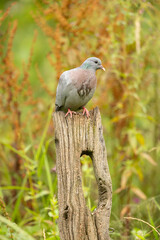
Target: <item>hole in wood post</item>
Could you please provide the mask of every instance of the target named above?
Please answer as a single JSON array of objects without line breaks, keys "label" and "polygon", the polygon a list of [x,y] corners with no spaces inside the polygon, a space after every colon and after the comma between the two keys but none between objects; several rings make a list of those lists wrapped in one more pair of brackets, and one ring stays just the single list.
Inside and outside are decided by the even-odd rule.
[{"label": "hole in wood post", "polygon": [[98,200],[98,188],[94,173],[94,171],[92,161],[92,152],[88,151],[83,151],[80,157],[82,173],[82,184],[84,196],[86,201],[86,204],[92,213],[97,206]]},{"label": "hole in wood post", "polygon": [[64,210],[63,215],[64,219],[67,220],[68,218],[69,207],[67,205]]},{"label": "hole in wood post", "polygon": [[55,144],[57,144],[58,146],[59,142],[59,141],[56,137],[55,140]]}]

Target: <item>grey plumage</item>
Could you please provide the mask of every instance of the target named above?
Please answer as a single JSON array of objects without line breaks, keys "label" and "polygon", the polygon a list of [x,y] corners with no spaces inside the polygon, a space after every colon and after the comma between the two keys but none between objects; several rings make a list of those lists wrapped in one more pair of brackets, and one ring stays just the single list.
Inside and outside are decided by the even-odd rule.
[{"label": "grey plumage", "polygon": [[97,81],[95,73],[97,69],[104,69],[101,63],[101,60],[95,57],[91,57],[84,61],[82,65],[79,67],[63,72],[61,76],[60,75],[59,83],[57,87],[56,96],[56,101],[55,105],[56,107],[56,111],[62,111],[67,112],[68,108],[72,111],[76,111],[84,107],[92,97],[95,91],[96,87]]}]

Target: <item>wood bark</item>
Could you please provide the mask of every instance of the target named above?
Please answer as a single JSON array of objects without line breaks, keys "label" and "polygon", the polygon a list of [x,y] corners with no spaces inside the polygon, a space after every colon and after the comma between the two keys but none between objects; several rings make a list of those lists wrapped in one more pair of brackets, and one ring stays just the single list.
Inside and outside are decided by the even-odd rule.
[{"label": "wood bark", "polygon": [[[83,116],[82,113],[78,113],[71,118],[70,116],[64,117],[64,112],[56,112],[53,114],[53,118],[55,129],[56,157],[56,165],[58,181],[58,193],[59,215],[58,223],[61,240],[109,240],[109,224],[112,201],[112,185],[108,166],[106,150],[104,139],[100,113],[97,107],[90,112],[90,117]],[[92,159],[94,171],[97,183],[99,198],[97,207],[92,214],[86,205],[86,204],[82,188],[82,176],[80,156],[84,154],[89,155]]]}]

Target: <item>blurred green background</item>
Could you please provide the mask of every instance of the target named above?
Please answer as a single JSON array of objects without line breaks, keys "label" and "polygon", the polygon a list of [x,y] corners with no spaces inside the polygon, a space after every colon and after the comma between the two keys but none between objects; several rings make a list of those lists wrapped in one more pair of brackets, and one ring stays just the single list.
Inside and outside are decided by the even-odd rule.
[{"label": "blurred green background", "polygon": [[[160,179],[159,175],[160,169],[159,161],[160,157],[160,67],[160,28],[159,24],[160,14],[160,2],[155,0],[151,1],[143,0],[115,0],[111,1],[99,0],[59,0],[55,1],[47,0],[28,0],[10,1],[0,0],[0,6],[0,145],[0,239],[59,239],[57,222],[58,216],[57,191],[57,178],[54,169],[56,161],[54,139],[54,128],[51,117],[54,107],[56,88],[60,74],[64,71],[79,66],[87,58],[93,56],[99,57],[106,69],[105,73],[98,71],[97,76],[98,82],[96,92],[92,100],[88,103],[87,107],[90,111],[95,106],[99,107],[101,114],[113,187],[113,201],[110,225],[114,230],[110,235],[112,239],[159,239],[160,233]],[[82,156],[83,187],[87,205],[92,212],[97,204],[97,193],[95,193],[95,181],[91,160],[86,156]],[[129,216],[136,219],[125,219]]]}]

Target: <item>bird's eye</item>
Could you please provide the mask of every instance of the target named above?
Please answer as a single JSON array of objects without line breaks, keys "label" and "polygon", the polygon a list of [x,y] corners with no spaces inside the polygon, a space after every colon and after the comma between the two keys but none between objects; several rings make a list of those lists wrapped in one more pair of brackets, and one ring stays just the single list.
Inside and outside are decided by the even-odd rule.
[{"label": "bird's eye", "polygon": [[95,61],[96,65],[98,62],[99,61]]}]

